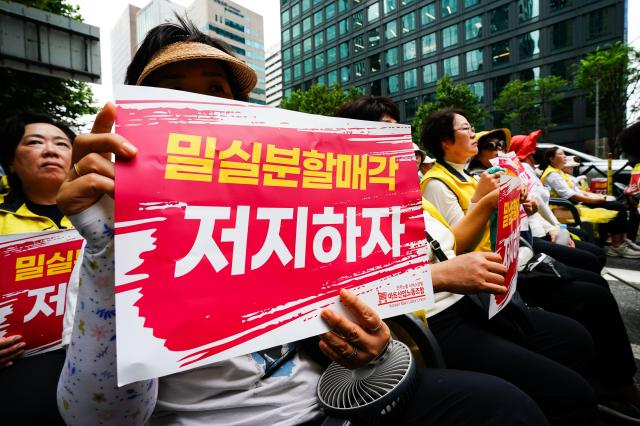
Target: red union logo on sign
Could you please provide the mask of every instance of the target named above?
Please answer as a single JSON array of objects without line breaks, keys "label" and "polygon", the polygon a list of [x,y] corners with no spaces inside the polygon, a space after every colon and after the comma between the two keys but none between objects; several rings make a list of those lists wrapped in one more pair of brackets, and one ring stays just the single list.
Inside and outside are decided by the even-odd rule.
[{"label": "red union logo on sign", "polygon": [[433,298],[427,266],[421,203],[409,126],[321,117],[196,95],[180,94],[189,100],[175,98],[175,91],[127,86],[118,93],[117,131],[140,149],[133,161],[117,163],[116,224],[116,287],[117,335],[128,344],[118,346],[119,383],[155,377],[308,337],[327,330],[318,316],[321,308],[329,306],[341,312],[337,296],[341,288],[350,288],[384,317],[426,308]]}]

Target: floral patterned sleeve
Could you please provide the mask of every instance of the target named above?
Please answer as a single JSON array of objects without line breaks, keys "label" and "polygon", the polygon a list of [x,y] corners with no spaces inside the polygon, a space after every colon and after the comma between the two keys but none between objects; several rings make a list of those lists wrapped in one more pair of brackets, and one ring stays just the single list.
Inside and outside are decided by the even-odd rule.
[{"label": "floral patterned sleeve", "polygon": [[117,387],[116,372],[115,300],[114,287],[114,251],[113,200],[107,196],[85,211],[69,218],[86,241],[80,273],[80,284],[72,334],[57,392],[59,410],[67,425],[144,425],[150,417],[157,399],[157,379],[142,381],[121,387]]}]

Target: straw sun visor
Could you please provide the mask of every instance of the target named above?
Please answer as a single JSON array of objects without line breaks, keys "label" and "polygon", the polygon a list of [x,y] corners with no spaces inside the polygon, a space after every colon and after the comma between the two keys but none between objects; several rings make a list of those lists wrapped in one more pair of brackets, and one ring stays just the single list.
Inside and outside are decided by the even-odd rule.
[{"label": "straw sun visor", "polygon": [[146,66],[135,84],[140,86],[144,80],[153,72],[166,65],[178,62],[200,59],[207,59],[216,60],[224,62],[238,86],[240,92],[244,95],[248,94],[257,84],[257,75],[254,70],[240,60],[228,54],[221,50],[207,44],[194,42],[177,42],[167,46],[154,55]]}]

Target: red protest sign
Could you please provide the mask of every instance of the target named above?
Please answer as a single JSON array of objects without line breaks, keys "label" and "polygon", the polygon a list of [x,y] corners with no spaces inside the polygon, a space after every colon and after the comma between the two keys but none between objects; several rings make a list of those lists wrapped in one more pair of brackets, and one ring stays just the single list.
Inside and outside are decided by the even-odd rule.
[{"label": "red protest sign", "polygon": [[326,330],[318,315],[323,306],[340,309],[337,296],[340,288],[351,288],[384,317],[426,307],[433,297],[426,268],[426,246],[420,196],[409,126],[321,117],[189,94],[156,89],[128,87],[118,94],[117,131],[140,149],[133,161],[116,165],[116,299],[118,339],[128,343],[118,346],[119,383],[154,377],[307,337]]},{"label": "red protest sign", "polygon": [[26,345],[26,356],[60,347],[67,288],[72,270],[82,247],[82,239],[74,229],[23,234],[0,235],[0,281],[2,285],[0,293],[0,337],[15,335],[22,335]]}]

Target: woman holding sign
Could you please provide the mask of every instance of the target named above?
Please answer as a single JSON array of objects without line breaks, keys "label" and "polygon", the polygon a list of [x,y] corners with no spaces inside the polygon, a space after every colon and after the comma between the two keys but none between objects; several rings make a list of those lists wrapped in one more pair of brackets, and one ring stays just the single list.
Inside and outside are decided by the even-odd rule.
[{"label": "woman holding sign", "polygon": [[[71,223],[56,206],[56,195],[71,165],[72,143],[75,135],[68,126],[45,115],[33,113],[22,113],[8,119],[0,132],[0,165],[8,174],[9,192],[0,196],[0,234],[34,232],[72,227]],[[0,388],[7,390],[0,402],[0,412],[13,424],[63,424],[55,406],[55,392],[58,373],[64,361],[64,353],[62,349],[23,358],[26,343],[20,335],[0,337]]]},{"label": "woman holding sign", "polygon": [[[323,419],[315,393],[321,367],[304,353],[292,349],[296,344],[239,357],[155,380],[139,382],[118,388],[115,379],[115,367],[113,243],[113,217],[114,165],[100,154],[112,153],[124,159],[133,157],[137,149],[120,136],[109,133],[115,119],[115,108],[109,103],[97,117],[92,134],[79,136],[74,157],[75,164],[60,192],[58,200],[87,241],[87,246],[81,272],[82,283],[72,339],[58,392],[60,410],[69,425],[80,425],[92,421],[104,424],[212,424],[318,424]],[[158,86],[234,99],[243,99],[256,83],[256,75],[250,68],[232,56],[225,45],[206,36],[187,22],[165,24],[151,30],[135,57],[127,76],[128,83]],[[546,424],[535,404],[514,387],[498,379],[479,380],[477,375],[465,376],[464,386],[459,386],[461,373],[433,371],[433,379],[419,381],[418,396],[402,414],[406,424],[460,424],[464,422],[502,424]],[[389,339],[389,329],[372,310],[350,292],[344,290],[341,295],[344,304],[353,315],[355,322],[329,310],[322,311],[322,317],[333,331],[321,336],[319,347],[327,357],[349,368],[363,367],[384,351]],[[99,338],[88,332],[95,329],[103,330]],[[505,397],[510,410],[501,410],[497,406],[505,403]]]}]

